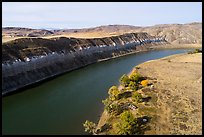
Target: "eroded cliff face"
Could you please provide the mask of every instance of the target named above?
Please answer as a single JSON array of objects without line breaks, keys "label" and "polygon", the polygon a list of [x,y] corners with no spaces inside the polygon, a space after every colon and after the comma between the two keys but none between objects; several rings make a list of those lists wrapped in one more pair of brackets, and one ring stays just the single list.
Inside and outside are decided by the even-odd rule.
[{"label": "eroded cliff face", "polygon": [[101,38],[87,39],[66,38],[64,37],[48,39],[36,38],[24,38],[5,43],[2,44],[2,95],[4,95],[15,90],[40,81],[63,73],[72,70],[97,62],[100,60],[115,57],[129,53],[137,51],[146,50],[153,45],[157,45],[166,44],[167,42],[164,38],[151,36],[146,33],[131,33],[118,36]]}]

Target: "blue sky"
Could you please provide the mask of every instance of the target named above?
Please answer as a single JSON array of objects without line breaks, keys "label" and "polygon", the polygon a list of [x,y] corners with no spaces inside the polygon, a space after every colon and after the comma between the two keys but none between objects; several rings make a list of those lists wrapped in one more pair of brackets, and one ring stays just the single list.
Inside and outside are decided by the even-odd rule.
[{"label": "blue sky", "polygon": [[119,24],[124,25],[145,26],[149,26],[159,24],[182,23],[198,22],[202,22],[202,2],[138,2],[38,2],[2,2],[2,27],[6,27],[10,26],[17,27],[42,28],[63,28],[72,29],[79,28],[94,27],[102,25],[108,25]]}]

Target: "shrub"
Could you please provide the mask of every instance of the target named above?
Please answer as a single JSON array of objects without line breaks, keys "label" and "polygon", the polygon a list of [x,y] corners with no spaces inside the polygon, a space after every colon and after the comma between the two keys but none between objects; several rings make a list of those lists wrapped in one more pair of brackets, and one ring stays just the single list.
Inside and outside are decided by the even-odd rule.
[{"label": "shrub", "polygon": [[141,83],[142,86],[144,87],[148,85],[148,80],[142,80]]},{"label": "shrub", "polygon": [[131,81],[130,82],[128,86],[129,87],[133,90],[137,90],[138,88],[138,86],[135,82]]},{"label": "shrub", "polygon": [[133,97],[136,101],[137,103],[141,103],[143,101],[142,96],[140,93],[135,92],[133,95]]},{"label": "shrub", "polygon": [[110,123],[106,123],[102,126],[101,127],[99,130],[99,132],[103,132],[108,130],[113,127],[112,126]]},{"label": "shrub", "polygon": [[134,122],[135,118],[131,112],[129,111],[125,111],[120,115],[120,119],[123,121],[127,121],[125,122],[131,123],[135,122],[135,120]]},{"label": "shrub", "polygon": [[196,49],[193,51],[189,51],[188,54],[201,53],[202,53],[202,49]]},{"label": "shrub", "polygon": [[140,69],[140,67],[136,66],[135,69]]},{"label": "shrub", "polygon": [[105,108],[109,114],[114,115],[120,115],[118,114],[122,113],[123,110],[120,104],[115,103],[111,103],[113,104],[110,104],[107,106]]},{"label": "shrub", "polygon": [[121,122],[116,124],[116,126],[117,126],[119,130],[118,129],[118,134],[123,135],[131,135],[135,133],[137,129],[138,125],[137,123],[137,119],[134,117],[132,113],[128,111],[124,111],[124,112],[120,114],[120,118]]},{"label": "shrub", "polygon": [[194,53],[199,53],[199,49],[195,49]]},{"label": "shrub", "polygon": [[134,73],[130,75],[130,80],[136,82],[137,83],[141,80],[142,76],[138,73],[134,72],[136,73]]},{"label": "shrub", "polygon": [[[150,130],[150,128],[147,124],[147,123],[150,119],[151,118],[147,116],[139,117],[137,118],[133,116],[133,114],[129,111],[124,111],[124,112],[120,114],[120,122],[115,123],[113,126],[118,128],[117,133],[117,134],[122,135],[144,135],[144,134],[146,130]],[[145,119],[146,121],[143,120]]]},{"label": "shrub", "polygon": [[84,124],[83,125],[85,128],[85,132],[94,133],[95,133],[96,125],[96,124],[90,121],[86,120]]},{"label": "shrub", "polygon": [[106,106],[110,104],[110,102],[109,98],[104,99],[106,100],[102,100],[102,103]]},{"label": "shrub", "polygon": [[112,86],[109,90],[108,92],[109,96],[110,99],[114,101],[114,100],[118,99],[119,90],[118,89],[116,86]]},{"label": "shrub", "polygon": [[111,86],[113,87],[109,88],[108,94],[111,95],[113,95],[117,90],[118,92],[118,90],[117,86]]},{"label": "shrub", "polygon": [[120,79],[121,86],[122,84],[124,87],[128,86],[128,85],[130,81],[129,77],[125,74],[123,75],[122,76]]}]

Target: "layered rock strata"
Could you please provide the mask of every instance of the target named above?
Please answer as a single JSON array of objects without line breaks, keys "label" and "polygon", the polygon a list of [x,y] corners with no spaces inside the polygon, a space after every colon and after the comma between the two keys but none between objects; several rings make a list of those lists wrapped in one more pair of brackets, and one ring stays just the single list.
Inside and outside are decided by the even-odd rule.
[{"label": "layered rock strata", "polygon": [[143,50],[147,50],[152,46],[164,44],[168,43],[164,37],[157,37],[151,36],[146,33],[130,33],[122,35],[110,37],[98,38],[89,39],[69,38],[62,37],[49,39],[35,38],[24,38],[18,39],[8,42],[2,44],[2,95],[9,93],[18,89],[46,79],[90,64],[95,63],[101,60],[107,59]]}]

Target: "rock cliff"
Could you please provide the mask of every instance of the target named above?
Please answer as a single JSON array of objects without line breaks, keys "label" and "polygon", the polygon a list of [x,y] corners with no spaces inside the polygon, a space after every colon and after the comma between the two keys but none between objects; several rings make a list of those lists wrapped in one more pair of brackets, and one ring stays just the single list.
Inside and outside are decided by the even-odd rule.
[{"label": "rock cliff", "polygon": [[18,39],[8,42],[2,44],[2,95],[5,95],[10,92],[14,91],[18,89],[49,78],[90,64],[95,63],[101,60],[119,56],[124,55],[128,53],[132,53],[137,51],[146,50],[153,45],[159,45],[168,43],[164,37],[159,37],[151,36],[146,33],[131,33],[118,36],[100,38],[86,39],[72,38],[68,38],[62,37],[49,39],[37,38],[24,38]]}]

